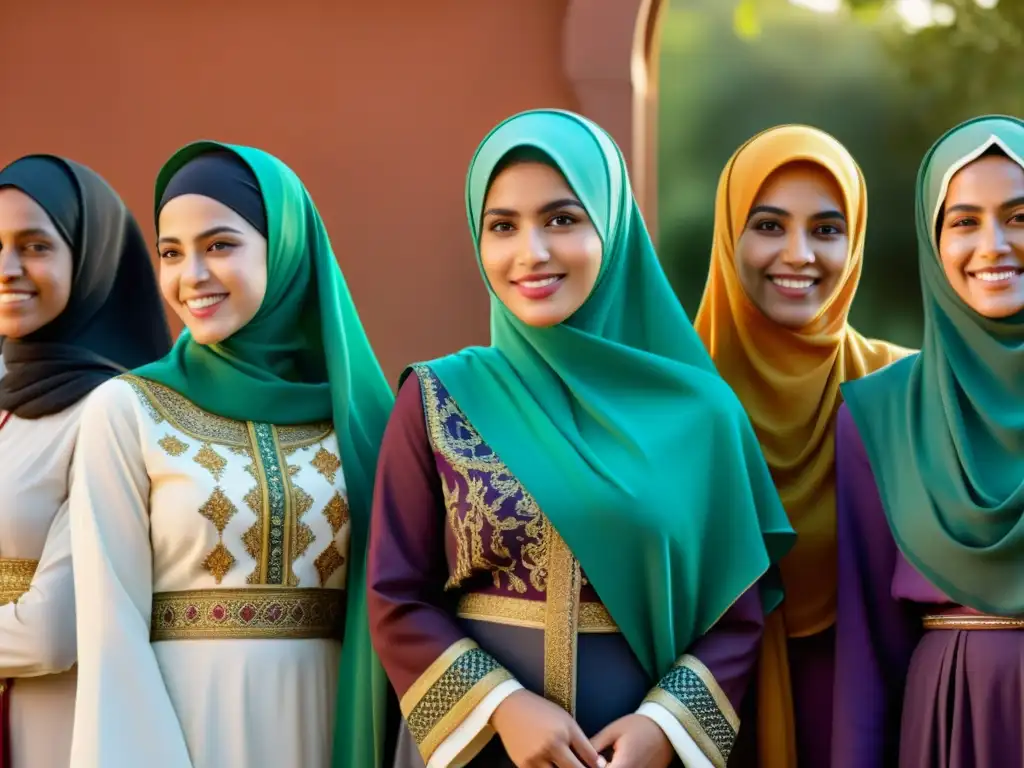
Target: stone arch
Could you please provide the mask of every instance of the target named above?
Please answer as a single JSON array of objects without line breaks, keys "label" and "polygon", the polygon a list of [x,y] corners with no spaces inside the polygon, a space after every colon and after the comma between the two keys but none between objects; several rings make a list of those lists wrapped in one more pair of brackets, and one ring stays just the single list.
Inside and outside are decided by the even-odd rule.
[{"label": "stone arch", "polygon": [[657,233],[657,117],[660,33],[662,15],[669,0],[569,0],[564,31],[564,65],[566,74],[575,92],[581,112],[605,127],[618,142],[627,160],[635,193],[653,238]]}]

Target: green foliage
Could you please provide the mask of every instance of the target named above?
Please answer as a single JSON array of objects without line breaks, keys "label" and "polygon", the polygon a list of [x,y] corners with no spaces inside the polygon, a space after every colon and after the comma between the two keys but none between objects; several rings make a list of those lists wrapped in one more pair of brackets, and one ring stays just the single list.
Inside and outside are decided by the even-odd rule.
[{"label": "green foliage", "polygon": [[695,313],[704,285],[709,260],[716,186],[721,169],[736,147],[756,132],[780,123],[795,122],[815,125],[835,135],[858,159],[868,180],[870,207],[866,265],[853,320],[863,332],[911,345],[920,343],[920,308],[913,222],[913,181],[924,148],[906,140],[910,132],[909,93],[888,59],[887,42],[877,29],[841,15],[821,15],[793,7],[783,0],[756,0],[760,35],[741,37],[735,33],[735,5],[717,0],[689,0],[685,6],[669,8],[663,33],[660,122],[659,206],[660,216],[659,251],[671,280],[688,312]]}]

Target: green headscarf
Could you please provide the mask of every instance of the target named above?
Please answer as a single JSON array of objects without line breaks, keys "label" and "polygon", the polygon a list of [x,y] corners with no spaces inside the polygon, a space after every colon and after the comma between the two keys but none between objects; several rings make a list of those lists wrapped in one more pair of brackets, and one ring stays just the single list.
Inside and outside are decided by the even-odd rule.
[{"label": "green headscarf", "polygon": [[165,165],[158,176],[156,194],[158,204],[169,181],[179,169],[198,156],[211,151],[228,150],[245,162],[257,178],[264,202],[268,232],[268,276],[266,296],[252,321],[225,341],[207,346],[196,343],[186,328],[167,357],[135,371],[139,376],[164,384],[207,411],[232,419],[283,425],[309,423],[333,417],[347,485],[352,529],[348,562],[346,622],[338,692],[334,762],[336,768],[370,768],[381,765],[385,729],[387,680],[371,645],[366,608],[365,563],[367,537],[376,461],[382,435],[394,398],[366,336],[317,209],[299,177],[280,160],[258,149],[205,141],[184,146]]},{"label": "green headscarf", "polygon": [[895,541],[908,561],[946,595],[957,602],[985,612],[1007,615],[1024,614],[1024,317],[1024,311],[1005,319],[987,319],[970,308],[952,288],[940,262],[935,229],[952,175],[994,145],[1024,166],[1024,122],[1011,117],[987,116],[965,122],[942,136],[925,156],[917,179],[916,220],[925,329],[921,352],[841,389],[864,443]]},{"label": "green headscarf", "polygon": [[[518,478],[568,544],[650,677],[655,680],[791,547],[794,538],[752,428],[736,396],[718,374],[665,277],[631,191],[625,162],[611,138],[592,122],[568,112],[541,109],[514,116],[495,128],[476,151],[467,180],[467,211],[478,259],[482,209],[495,169],[513,152],[540,152],[566,179],[591,217],[604,245],[599,279],[586,303],[566,322],[549,328],[531,327],[519,321],[491,291],[492,347],[467,349],[428,364],[486,442]],[[767,596],[766,610],[776,607],[782,595],[775,590]]]}]

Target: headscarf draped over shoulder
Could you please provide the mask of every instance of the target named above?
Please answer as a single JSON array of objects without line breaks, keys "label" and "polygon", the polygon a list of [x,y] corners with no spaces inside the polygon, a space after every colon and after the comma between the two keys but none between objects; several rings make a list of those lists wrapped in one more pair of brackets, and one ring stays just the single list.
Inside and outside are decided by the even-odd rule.
[{"label": "headscarf draped over shoulder", "polygon": [[[471,162],[466,189],[467,214],[478,258],[484,201],[495,172],[512,153],[537,152],[560,171],[587,211],[603,242],[603,259],[596,285],[586,303],[564,323],[544,329],[525,325],[491,292],[492,343],[427,363],[480,434],[524,486],[573,553],[650,677],[658,680],[791,545],[793,536],[748,420],[738,400],[718,374],[665,277],[634,198],[622,154],[604,130],[577,114],[539,109],[508,118],[485,138]],[[764,597],[771,610],[782,596],[773,590]]]},{"label": "headscarf draped over shoulder", "polygon": [[925,156],[918,175],[915,213],[924,311],[924,342],[920,354],[842,389],[866,449],[895,541],[908,561],[950,599],[981,611],[1006,616],[1024,615],[1024,399],[1024,311],[1003,319],[987,319],[968,306],[950,285],[939,258],[936,228],[952,176],[982,154],[994,148],[1024,168],[1024,122],[1014,117],[986,116],[967,121],[944,134]]},{"label": "headscarf draped over shoulder", "polygon": [[203,141],[183,147],[166,164],[157,178],[156,199],[159,208],[166,187],[180,169],[202,154],[227,151],[236,154],[253,172],[263,198],[268,238],[268,275],[266,295],[252,322],[221,343],[200,346],[185,329],[167,358],[135,371],[141,377],[156,381],[178,392],[205,410],[230,419],[288,425],[333,419],[342,456],[352,528],[348,566],[346,623],[338,691],[334,763],[339,768],[382,766],[388,683],[371,645],[366,611],[365,554],[376,461],[382,435],[394,398],[366,336],[317,209],[299,177],[280,160],[258,149]]}]

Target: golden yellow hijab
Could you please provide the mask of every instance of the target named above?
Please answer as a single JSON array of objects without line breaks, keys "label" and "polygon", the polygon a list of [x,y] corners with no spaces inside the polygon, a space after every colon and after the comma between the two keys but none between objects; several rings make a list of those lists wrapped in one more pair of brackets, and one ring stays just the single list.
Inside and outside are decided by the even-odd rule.
[{"label": "golden yellow hijab", "polygon": [[[717,193],[712,254],[708,280],[694,324],[720,372],[740,398],[754,426],[783,503],[798,537],[795,547],[779,564],[787,596],[783,604],[767,621],[758,682],[758,727],[761,768],[793,768],[796,764],[795,731],[786,639],[819,634],[834,624],[837,582],[834,459],[834,422],[840,402],[839,384],[859,378],[908,354],[909,350],[884,342],[866,339],[849,325],[848,317],[861,275],[867,212],[866,187],[861,170],[847,150],[833,137],[815,128],[786,124],[758,134],[738,149],[722,172]],[[836,291],[807,326],[795,331],[772,322],[752,303],[741,285],[735,265],[735,247],[762,185],[777,168],[795,161],[812,161],[829,171],[841,189],[849,231],[850,254]]]}]

